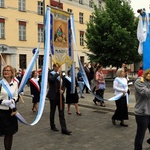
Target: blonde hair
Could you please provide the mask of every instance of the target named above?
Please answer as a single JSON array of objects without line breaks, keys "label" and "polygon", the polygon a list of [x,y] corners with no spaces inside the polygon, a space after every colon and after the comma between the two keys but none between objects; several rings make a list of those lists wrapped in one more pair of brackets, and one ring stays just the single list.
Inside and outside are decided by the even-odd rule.
[{"label": "blonde hair", "polygon": [[120,73],[124,72],[124,69],[120,68],[119,68],[116,73],[117,78],[118,77],[122,77],[122,74]]},{"label": "blonde hair", "polygon": [[11,71],[12,75],[11,79],[12,78],[14,78],[14,68],[12,66],[8,65],[6,65],[3,69],[2,73],[3,72],[4,75],[4,70],[9,67]]}]

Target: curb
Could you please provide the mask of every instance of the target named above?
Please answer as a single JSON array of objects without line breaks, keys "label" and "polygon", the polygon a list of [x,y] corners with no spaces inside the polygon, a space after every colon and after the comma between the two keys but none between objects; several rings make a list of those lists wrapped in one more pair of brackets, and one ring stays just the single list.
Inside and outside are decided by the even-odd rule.
[{"label": "curb", "polygon": [[[80,104],[82,103],[77,104],[82,107],[93,109],[98,110],[108,111],[111,112],[115,112],[115,108],[111,109],[113,108],[105,107],[99,107],[90,105],[82,104],[84,103]],[[133,111],[129,110],[128,111],[128,115],[134,116],[135,115]],[[24,96],[29,97],[31,97],[31,95],[24,94]],[[45,99],[48,100],[48,98]]]},{"label": "curb", "polygon": [[[115,112],[115,109],[113,109],[106,107],[101,107],[91,106],[84,104],[79,104],[79,106],[87,108],[95,109],[100,110],[112,112]],[[128,111],[128,115],[134,116],[136,114],[134,112],[130,111]]]}]

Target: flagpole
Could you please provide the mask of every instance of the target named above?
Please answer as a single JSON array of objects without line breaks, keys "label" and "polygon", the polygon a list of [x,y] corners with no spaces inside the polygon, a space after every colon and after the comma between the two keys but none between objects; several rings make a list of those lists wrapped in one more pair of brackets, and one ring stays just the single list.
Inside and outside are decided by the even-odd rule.
[{"label": "flagpole", "polygon": [[[62,92],[62,72],[60,71],[60,110],[62,110],[62,93],[61,93]],[[61,67],[61,66],[60,66]],[[61,69],[60,69],[61,70]]]}]

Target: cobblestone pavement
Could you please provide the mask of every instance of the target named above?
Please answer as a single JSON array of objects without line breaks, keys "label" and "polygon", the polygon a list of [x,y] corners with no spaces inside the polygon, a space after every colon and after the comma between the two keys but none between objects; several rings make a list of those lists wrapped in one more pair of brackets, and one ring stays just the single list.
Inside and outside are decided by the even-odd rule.
[{"label": "cobblestone pavement", "polygon": [[[85,97],[85,99],[80,99],[80,110],[83,116],[77,116],[75,110],[74,106],[71,106],[72,115],[67,115],[67,108],[65,111],[65,115],[68,129],[72,131],[72,136],[62,135],[61,132],[62,131],[56,132],[50,130],[49,121],[49,102],[50,101],[46,100],[44,111],[40,121],[36,125],[32,126],[27,126],[19,123],[19,132],[13,136],[14,138],[12,150],[133,150],[134,140],[136,129],[136,125],[133,113],[133,107],[135,103],[134,100],[134,94],[131,98],[129,106],[129,113],[130,111],[129,120],[125,122],[130,126],[128,127],[123,127],[119,126],[119,121],[116,126],[112,125],[111,121],[111,117],[115,109],[114,102],[106,102],[106,108],[99,106],[95,106],[92,100],[94,97],[90,94],[83,94]],[[32,104],[31,101],[31,97],[29,97],[29,89],[30,88],[26,87],[24,92],[26,93],[23,97],[25,102],[24,104],[20,101],[18,105],[18,110],[24,117],[29,123],[32,123],[36,116],[36,114],[31,111]],[[143,145],[143,150],[150,150],[150,148],[146,141],[149,138],[149,134],[147,130]],[[110,88],[105,91],[105,97],[109,98],[113,96],[113,92]],[[55,119],[57,128],[61,129],[60,128],[59,120],[57,110]],[[0,150],[4,150],[3,145],[3,139],[1,136],[0,145]]]}]

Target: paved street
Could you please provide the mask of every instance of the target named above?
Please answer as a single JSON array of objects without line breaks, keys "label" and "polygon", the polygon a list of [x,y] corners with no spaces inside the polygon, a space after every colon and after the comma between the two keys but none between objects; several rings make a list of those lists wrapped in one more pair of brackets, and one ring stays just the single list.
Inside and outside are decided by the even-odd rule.
[{"label": "paved street", "polygon": [[[126,123],[130,126],[126,128],[120,126],[118,121],[116,126],[112,125],[111,121],[111,117],[115,109],[114,102],[106,102],[106,108],[101,107],[99,106],[95,106],[92,100],[93,96],[90,94],[84,94],[85,99],[80,99],[80,110],[83,116],[78,116],[76,115],[74,106],[71,107],[72,114],[70,115],[67,114],[67,108],[65,111],[67,125],[69,130],[73,132],[71,136],[63,135],[62,136],[61,131],[55,132],[50,130],[49,121],[49,102],[50,101],[46,100],[45,107],[41,120],[34,126],[27,126],[19,123],[19,132],[14,135],[14,140],[12,150],[78,150],[133,150],[133,146],[136,129],[135,119],[133,114],[134,96],[135,95],[131,96],[131,102],[130,100],[129,110],[130,114],[129,119]],[[29,97],[29,89],[27,86],[24,91],[26,96],[23,96],[25,103],[24,105],[21,101],[18,105],[18,110],[24,117],[29,123],[32,123],[35,118],[36,114],[31,111],[32,104],[31,101],[31,97]],[[149,145],[145,142],[149,138],[149,134],[147,130],[143,145],[143,150],[150,150]],[[105,92],[105,97],[109,98],[113,96],[113,92],[111,88],[108,88]],[[60,126],[58,116],[58,112],[56,115],[56,125],[60,130]],[[3,150],[3,139],[1,136],[0,145],[0,150]]]}]

